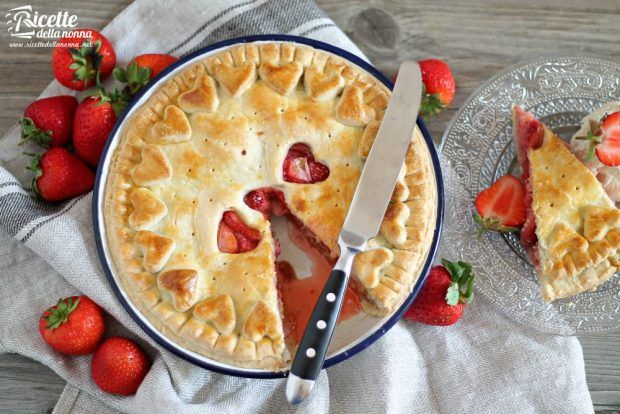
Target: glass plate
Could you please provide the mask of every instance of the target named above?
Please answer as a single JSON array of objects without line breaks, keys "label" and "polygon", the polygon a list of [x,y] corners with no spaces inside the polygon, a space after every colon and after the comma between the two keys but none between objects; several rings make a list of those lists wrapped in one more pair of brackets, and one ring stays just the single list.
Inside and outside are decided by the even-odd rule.
[{"label": "glass plate", "polygon": [[569,139],[581,123],[582,118],[606,102],[620,100],[620,64],[594,57],[579,56],[544,58],[514,66],[497,75],[482,86],[471,96],[452,120],[442,139],[442,155],[446,170],[446,213],[442,244],[443,254],[473,262],[477,274],[476,291],[483,295],[511,317],[541,331],[566,335],[589,332],[600,332],[620,327],[620,272],[599,287],[595,292],[587,292],[549,304],[542,300],[534,270],[516,237],[489,233],[478,240],[476,236],[477,226],[473,219],[475,195],[492,184],[497,178],[508,173],[518,174],[512,137],[511,105],[515,103],[532,112],[561,137]]}]

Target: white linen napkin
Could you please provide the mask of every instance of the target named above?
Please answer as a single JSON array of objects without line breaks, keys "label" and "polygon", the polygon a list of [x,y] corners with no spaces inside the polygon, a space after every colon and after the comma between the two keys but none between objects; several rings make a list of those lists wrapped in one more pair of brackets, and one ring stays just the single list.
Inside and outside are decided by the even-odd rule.
[{"label": "white linen napkin", "polygon": [[[18,147],[19,129],[16,124],[0,141],[0,272],[2,279],[0,294],[0,352],[20,353],[50,367],[68,382],[54,413],[145,412],[172,413],[271,412],[332,413],[409,413],[498,412],[524,413],[541,412],[588,413],[593,410],[585,379],[582,351],[576,338],[545,335],[510,320],[481,297],[467,309],[464,318],[454,326],[441,329],[403,320],[366,351],[322,373],[310,398],[298,407],[290,407],[284,397],[285,380],[251,380],[220,375],[191,365],[158,346],[135,324],[117,300],[104,275],[96,252],[91,221],[91,193],[54,206],[34,200],[24,188],[30,187],[31,175],[25,168],[27,161]],[[313,2],[305,0],[224,0],[171,2],[163,0],[138,0],[116,17],[103,31],[115,47],[120,64],[124,64],[136,54],[150,52],[168,52],[178,56],[219,40],[248,34],[281,33],[305,36],[325,41],[361,55],[355,46]],[[68,357],[52,351],[39,337],[37,322],[41,312],[60,297],[78,293],[85,293],[108,311],[108,334],[120,334],[137,340],[151,356],[153,365],[136,395],[129,397],[113,396],[100,391],[90,378],[90,356]],[[54,81],[41,96],[69,93]]]}]

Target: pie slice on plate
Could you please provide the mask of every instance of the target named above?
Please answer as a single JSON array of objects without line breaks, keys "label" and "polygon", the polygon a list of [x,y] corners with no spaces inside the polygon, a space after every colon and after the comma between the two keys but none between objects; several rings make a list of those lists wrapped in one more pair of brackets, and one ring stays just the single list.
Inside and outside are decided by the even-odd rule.
[{"label": "pie slice on plate", "polygon": [[[390,98],[390,91],[378,80],[346,60],[311,47],[290,43],[245,43],[196,59],[159,84],[156,89],[124,122],[110,164],[105,187],[104,219],[107,239],[116,273],[133,303],[159,331],[182,346],[219,361],[243,367],[280,369],[286,366],[293,346],[285,328],[286,319],[277,282],[278,237],[271,232],[269,214],[287,215],[332,263],[338,255],[337,239],[365,161]],[[430,155],[419,130],[415,133],[381,229],[354,261],[354,284],[366,313],[383,316],[393,313],[411,292],[431,246],[437,209],[437,191]]]},{"label": "pie slice on plate", "polygon": [[536,268],[543,298],[548,301],[566,297],[594,288],[608,279],[620,268],[620,212],[606,193],[601,184],[587,167],[573,155],[564,142],[532,115],[515,106],[513,110],[514,137],[523,179],[528,189],[526,197],[528,216],[521,233],[521,241],[526,248]]}]

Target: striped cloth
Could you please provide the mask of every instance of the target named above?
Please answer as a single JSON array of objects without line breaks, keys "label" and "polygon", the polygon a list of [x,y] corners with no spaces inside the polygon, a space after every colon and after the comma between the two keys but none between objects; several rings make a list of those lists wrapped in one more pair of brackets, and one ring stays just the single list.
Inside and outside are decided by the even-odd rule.
[{"label": "striped cloth", "polygon": [[[20,153],[36,148],[18,148],[19,129],[16,124],[0,142],[0,274],[3,280],[0,295],[0,352],[18,353],[42,362],[63,377],[68,384],[55,409],[54,413],[147,412],[169,413],[276,412],[327,413],[495,412],[500,408],[507,412],[593,412],[585,380],[582,352],[577,339],[539,334],[503,317],[481,298],[469,310],[462,321],[454,327],[435,328],[403,321],[365,352],[322,373],[311,397],[299,407],[291,408],[284,399],[284,380],[253,380],[228,377],[195,367],[156,345],[123,310],[107,283],[96,252],[91,222],[91,193],[60,204],[49,204],[33,200],[30,188],[32,176],[24,168],[27,161]],[[284,33],[315,38],[360,54],[358,50],[314,3],[304,0],[224,0],[171,2],[162,0],[137,0],[104,28],[104,34],[114,43],[120,64],[124,64],[137,53],[165,51],[177,55],[183,55],[218,40],[250,34]],[[60,297],[79,292],[87,294],[107,310],[109,334],[120,334],[137,340],[151,354],[153,365],[137,394],[131,397],[119,397],[102,393],[90,379],[89,356],[73,358],[54,353],[38,338],[37,321],[41,311]],[[48,96],[68,92],[54,81],[41,95]]]}]

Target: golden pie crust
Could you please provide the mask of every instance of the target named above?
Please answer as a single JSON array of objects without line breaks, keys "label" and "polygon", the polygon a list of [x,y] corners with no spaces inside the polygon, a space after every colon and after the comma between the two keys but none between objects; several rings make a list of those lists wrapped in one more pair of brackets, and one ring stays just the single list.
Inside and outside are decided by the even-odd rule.
[{"label": "golden pie crust", "polygon": [[545,127],[542,147],[529,151],[533,205],[537,228],[539,263],[537,271],[543,298],[547,301],[574,295],[594,288],[608,279],[620,268],[620,213],[599,182],[589,169],[572,154],[565,144],[551,131]]},{"label": "golden pie crust", "polygon": [[[290,357],[284,333],[275,272],[275,249],[268,219],[245,204],[243,198],[250,190],[270,186],[282,191],[292,214],[328,248],[334,257],[338,255],[337,239],[362,169],[391,94],[383,84],[353,64],[325,52],[292,43],[251,43],[235,46],[202,59],[185,68],[166,81],[127,120],[112,158],[106,183],[104,213],[108,243],[118,275],[132,301],[159,331],[175,342],[202,355],[237,366],[276,370],[285,368]],[[431,245],[437,210],[437,191],[430,154],[420,132],[416,130],[380,232],[355,259],[353,275],[359,283],[365,311],[382,317],[395,311],[412,290]],[[300,141],[310,146],[316,159],[329,167],[331,175],[324,181],[312,184],[297,184],[284,181],[281,166],[290,146]],[[238,254],[220,253],[217,243],[218,226],[224,212],[233,209],[244,222],[261,232],[262,238],[255,250]]]}]

